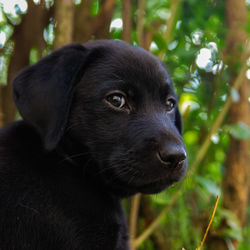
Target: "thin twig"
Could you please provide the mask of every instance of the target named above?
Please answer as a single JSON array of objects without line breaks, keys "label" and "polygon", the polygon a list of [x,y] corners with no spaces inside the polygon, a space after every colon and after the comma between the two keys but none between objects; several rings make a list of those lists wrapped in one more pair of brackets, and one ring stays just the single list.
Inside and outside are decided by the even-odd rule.
[{"label": "thin twig", "polygon": [[132,12],[131,14],[132,7],[131,0],[123,0],[122,3],[122,10],[123,28],[122,39],[127,42],[130,43],[131,43],[131,39],[132,21]]},{"label": "thin twig", "polygon": [[73,0],[65,0],[61,1],[55,1],[55,12],[56,26],[55,33],[54,48],[58,48],[68,43],[72,42],[73,34],[73,30],[74,10],[74,4]]},{"label": "thin twig", "polygon": [[139,208],[140,202],[141,194],[138,194],[133,197],[132,196],[131,202],[130,219],[130,224],[129,222],[130,230],[130,244],[131,250],[135,250],[137,246],[135,244],[134,240],[136,236],[136,227],[138,215]]},{"label": "thin twig", "polygon": [[221,197],[217,196],[216,202],[213,210],[212,215],[207,228],[202,240],[198,248],[196,248],[196,250],[200,250],[202,246],[203,246],[209,230],[211,226],[212,222],[214,218],[215,213],[218,205],[219,199]]},{"label": "thin twig", "polygon": [[137,17],[137,26],[136,26],[138,42],[138,45],[141,46],[143,45],[143,38],[144,22],[144,18],[145,6],[145,2],[146,4],[145,0],[138,0],[138,4]]}]

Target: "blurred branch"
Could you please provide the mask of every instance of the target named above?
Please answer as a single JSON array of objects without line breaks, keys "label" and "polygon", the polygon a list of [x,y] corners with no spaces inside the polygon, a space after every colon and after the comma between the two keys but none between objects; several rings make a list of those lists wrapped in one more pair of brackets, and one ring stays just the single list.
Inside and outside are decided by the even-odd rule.
[{"label": "blurred branch", "polygon": [[109,29],[112,18],[115,5],[115,0],[106,0],[100,1],[100,10],[98,15],[94,16],[91,13],[92,0],[84,0],[80,4],[75,6],[74,31],[73,37],[73,41],[83,43],[93,38],[98,39],[108,39],[110,34]]},{"label": "blurred branch", "polygon": [[131,10],[132,12],[131,5],[131,0],[123,0],[122,3],[122,10],[123,26],[123,30],[122,39],[127,42],[130,43],[131,41],[131,35],[132,25],[132,21]]},{"label": "blurred branch", "polygon": [[73,29],[74,13],[74,1],[72,0],[63,0],[59,1],[55,1],[55,16],[56,24],[55,35],[54,48],[58,48],[62,46],[71,42],[72,42]]},{"label": "blurred branch", "polygon": [[130,219],[129,227],[131,243],[131,250],[135,250],[137,246],[134,244],[134,240],[136,236],[137,221],[139,208],[140,202],[141,194],[136,194],[136,195],[132,197],[131,202]]},{"label": "blurred branch", "polygon": [[[202,145],[193,163],[189,169],[187,173],[186,178],[188,181],[188,178],[192,176],[203,159],[211,143],[211,136],[217,132],[221,125],[229,109],[233,102],[232,96],[230,95],[227,100],[217,118],[213,124],[213,125],[210,131]],[[135,239],[134,244],[136,246],[138,246],[147,239],[160,224],[162,220],[171,207],[184,191],[185,190],[181,188],[184,186],[185,182],[182,182],[179,187],[179,188],[173,195],[169,203],[161,212],[152,223],[140,236]],[[240,72],[232,87],[233,89],[237,91],[240,87],[243,81],[246,76],[245,75],[247,69],[247,65],[245,62]],[[246,51],[249,51],[250,47],[250,43],[248,42],[246,49]]]},{"label": "blurred branch", "polygon": [[145,4],[145,0],[138,0],[138,4],[137,17],[137,26],[136,26],[138,42],[138,45],[141,46],[143,45],[143,37],[144,21]]},{"label": "blurred branch", "polygon": [[93,20],[93,28],[94,34],[96,39],[105,39],[109,38],[109,29],[112,18],[116,0],[105,0],[102,5],[101,8],[100,14]]},{"label": "blurred branch", "polygon": [[92,22],[92,18],[90,14],[91,5],[92,1],[90,0],[84,0],[86,1],[81,1],[81,3],[80,4],[75,6],[74,24],[73,35],[73,40],[76,42],[83,43],[87,41],[91,38]]},{"label": "blurred branch", "polygon": [[[168,46],[168,45],[171,40],[171,36],[175,27],[176,26],[174,26],[177,15],[177,11],[181,3],[181,0],[171,0],[170,11],[171,15],[170,18],[167,19],[166,24],[166,29],[164,33],[163,34],[163,38],[166,42],[166,46]],[[158,56],[161,59],[159,60],[163,60],[165,55],[166,51],[161,51]]]}]

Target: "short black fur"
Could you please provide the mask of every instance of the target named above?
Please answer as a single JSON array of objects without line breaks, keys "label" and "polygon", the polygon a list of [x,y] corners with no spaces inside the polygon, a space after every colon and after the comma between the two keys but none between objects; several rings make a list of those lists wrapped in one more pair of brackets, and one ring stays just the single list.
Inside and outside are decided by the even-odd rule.
[{"label": "short black fur", "polygon": [[21,71],[13,83],[14,99],[24,121],[14,122],[0,130],[0,250],[125,250],[129,249],[127,225],[120,199],[138,193],[155,193],[160,192],[184,176],[186,169],[186,154],[181,134],[182,126],[176,98],[169,75],[161,62],[155,57],[141,48],[137,48],[120,41],[100,40],[83,45],[71,44],[53,52],[36,64]]}]

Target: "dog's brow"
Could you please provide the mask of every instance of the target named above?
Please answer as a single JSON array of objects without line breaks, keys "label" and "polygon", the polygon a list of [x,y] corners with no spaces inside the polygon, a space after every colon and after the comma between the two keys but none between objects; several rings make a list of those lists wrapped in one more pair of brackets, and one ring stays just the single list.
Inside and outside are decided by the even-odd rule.
[{"label": "dog's brow", "polygon": [[160,87],[160,93],[161,91],[162,95],[167,95],[173,93],[173,89],[172,84],[167,81]]},{"label": "dog's brow", "polygon": [[101,87],[102,90],[108,90],[114,88],[125,88],[123,87],[128,86],[127,82],[122,79],[111,79],[113,80],[109,80],[102,82]]}]

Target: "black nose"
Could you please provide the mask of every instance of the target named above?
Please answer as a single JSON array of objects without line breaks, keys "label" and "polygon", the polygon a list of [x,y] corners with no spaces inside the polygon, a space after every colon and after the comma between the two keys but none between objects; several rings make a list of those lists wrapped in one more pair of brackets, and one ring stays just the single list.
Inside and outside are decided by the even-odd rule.
[{"label": "black nose", "polygon": [[181,146],[170,145],[166,146],[158,152],[158,157],[161,162],[170,167],[176,167],[181,164],[183,164],[183,163],[186,158],[186,152],[184,148]]}]

